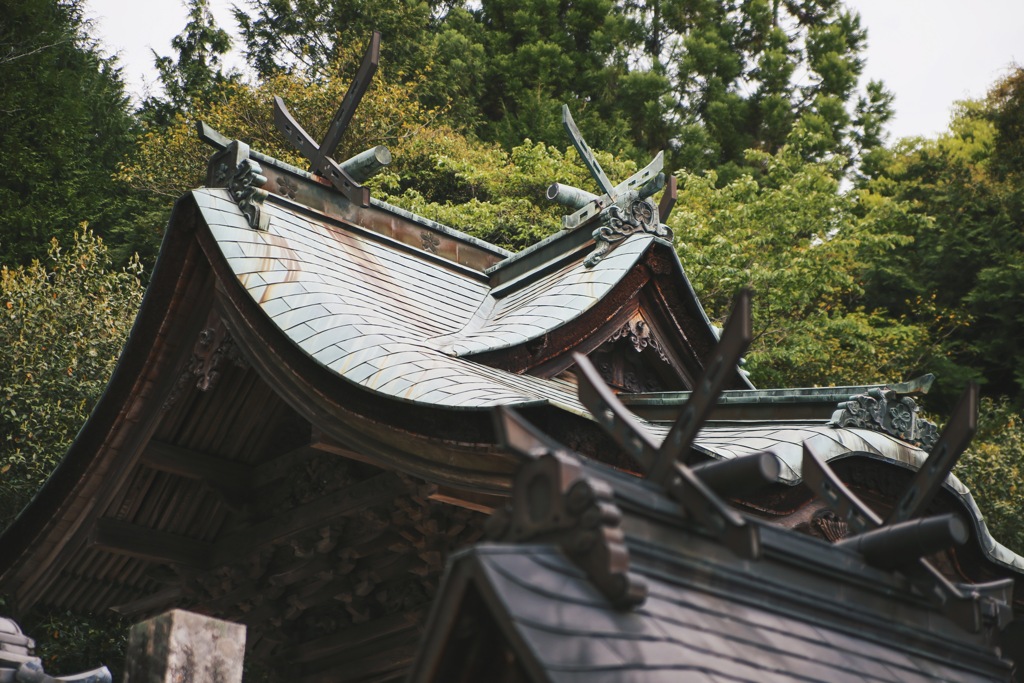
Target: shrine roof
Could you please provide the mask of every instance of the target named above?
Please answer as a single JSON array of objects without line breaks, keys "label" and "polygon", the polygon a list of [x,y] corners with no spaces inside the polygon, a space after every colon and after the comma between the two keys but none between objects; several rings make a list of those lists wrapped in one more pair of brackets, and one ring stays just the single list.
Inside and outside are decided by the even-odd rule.
[{"label": "shrine roof", "polygon": [[[843,566],[809,538],[791,538],[788,553],[800,546],[806,563],[819,576],[801,583],[793,566],[762,568],[763,574],[743,573],[729,558],[714,552],[701,563],[688,553],[659,553],[661,568],[642,564],[640,547],[633,546],[634,571],[643,576],[649,590],[644,604],[629,611],[616,610],[579,569],[554,545],[480,545],[455,557],[438,609],[449,608],[470,590],[479,593],[532,680],[556,683],[611,682],[655,683],[681,680],[708,683],[728,681],[808,681],[895,683],[941,681],[984,683],[1006,680],[1006,664],[969,648],[962,637],[945,632],[933,622],[934,633],[924,633],[928,623],[907,624],[908,609],[890,605],[893,623],[882,622],[881,595],[885,580],[867,587],[863,573]],[[429,680],[430,660],[425,655],[414,681]],[[702,576],[698,564],[717,570],[715,581]],[[847,594],[834,593],[839,584]],[[854,595],[865,602],[853,605]]]},{"label": "shrine roof", "polygon": [[[579,316],[609,293],[661,240],[648,234],[633,235],[593,267],[583,265],[584,249],[560,249],[494,288],[487,274],[293,203],[274,197],[264,204],[269,218],[267,230],[253,230],[224,189],[199,189],[192,193],[210,232],[238,282],[283,335],[327,370],[365,389],[398,400],[449,408],[478,409],[502,405],[548,405],[588,418],[592,417],[577,397],[577,386],[571,381],[510,372],[474,361],[473,354],[530,342]],[[916,470],[928,454],[908,443],[880,431],[836,427],[825,422],[838,400],[869,390],[867,386],[726,391],[719,401],[724,408],[740,406],[777,409],[803,405],[829,409],[818,418],[712,421],[695,438],[693,448],[713,460],[730,460],[761,451],[773,454],[780,462],[778,481],[792,487],[802,482],[801,466],[803,442],[814,438],[829,462],[857,454]],[[624,403],[637,411],[645,428],[660,442],[671,426],[664,420],[688,400],[691,392],[665,392],[658,394],[621,395]],[[1024,572],[1024,559],[993,540],[968,489],[951,474],[945,485],[970,513],[983,550],[994,562]],[[567,239],[565,232],[491,267],[491,271],[535,257],[553,242]],[[446,227],[449,238],[462,240],[463,234]],[[680,267],[676,280],[690,287]]]},{"label": "shrine roof", "polygon": [[[674,680],[787,682],[803,680],[847,682],[1005,681],[1012,665],[996,645],[997,635],[964,614],[928,597],[927,579],[910,589],[902,572],[920,555],[908,550],[897,571],[878,556],[856,551],[850,542],[834,544],[743,514],[732,518],[733,531],[696,519],[695,510],[725,509],[712,491],[667,489],[652,478],[639,479],[582,459],[510,416],[505,419],[507,441],[523,455],[510,505],[493,517],[488,531],[493,541],[454,555],[428,624],[412,680],[417,683],[448,680],[455,673],[487,675],[489,657],[515,662],[522,682],[627,681],[642,683]],[[939,579],[937,586],[952,601],[1006,604],[1010,583],[985,585],[967,593]],[[807,463],[823,463],[820,439],[812,439]],[[838,511],[846,504],[862,509],[863,503],[845,491],[846,503],[830,503]],[[819,495],[832,490],[818,481],[810,486]],[[880,533],[910,535],[906,525]],[[493,644],[484,655],[479,640]]]},{"label": "shrine roof", "polygon": [[[480,538],[481,514],[503,510],[516,459],[496,435],[495,413],[511,405],[588,458],[635,470],[637,444],[667,451],[665,414],[684,413],[691,397],[675,391],[635,399],[660,410],[638,416],[645,437],[625,442],[605,433],[607,412],[588,406],[578,384],[589,354],[623,359],[699,396],[714,376],[714,401],[721,390],[750,388],[738,365],[742,350],[722,361],[721,344],[683,270],[664,223],[673,199],[667,191],[657,209],[648,198],[665,186],[661,158],[613,187],[568,118],[566,127],[604,194],[559,190],[581,200],[558,233],[517,255],[375,198],[350,173],[378,151],[375,147],[340,164],[330,157],[341,133],[332,127],[322,146],[298,141],[316,175],[280,162],[200,126],[200,135],[219,150],[210,161],[206,187],[186,194],[175,207],[138,319],[107,389],[54,474],[0,539],[0,588],[20,610],[39,605],[137,616],[172,605],[201,604],[219,614],[250,622],[267,653],[302,654],[302,681],[329,680],[326,667],[352,672],[346,642],[370,643],[361,666],[374,681],[398,672],[412,656],[408,633],[382,658],[374,648],[390,639],[398,616],[405,632],[417,629],[393,580],[408,581],[423,607],[441,567],[442,551]],[[701,633],[685,632],[688,589],[676,579],[653,572],[651,613],[613,614],[576,596],[578,574],[542,549],[522,555],[481,547],[460,560],[513,602],[502,607],[529,639],[544,632],[567,649],[538,644],[538,658],[562,675],[582,678],[562,656],[592,646],[595,671],[630,679],[626,660],[666,662]],[[782,502],[804,478],[793,448],[815,442],[826,461],[875,457],[898,468],[920,466],[921,451],[879,432],[798,420],[781,408],[773,422],[694,424],[680,456],[717,464],[758,451],[782,463],[767,483]],[[968,493],[952,478],[945,485],[967,505],[985,556],[961,572],[972,581],[1024,570],[1024,562],[991,540]],[[570,634],[557,622],[543,624],[514,600],[518,576],[537,570],[557,612],[575,610],[590,629]],[[779,617],[765,628],[752,617],[721,643],[750,657],[790,657],[762,644],[799,627]],[[677,503],[656,496],[634,475],[593,464],[635,508],[652,502],[680,518]],[[798,390],[789,397],[740,391],[724,404],[822,407],[828,391]],[[327,606],[342,620],[325,655],[322,640],[300,626]],[[298,131],[282,104],[276,111],[279,127],[293,142]],[[451,526],[419,522],[430,508],[443,507]],[[702,606],[712,622],[726,614],[724,606]],[[344,120],[359,96],[346,99],[336,121]],[[850,665],[869,667],[883,660],[866,656]],[[232,578],[247,577],[231,588],[222,581],[229,566]],[[783,538],[760,521],[766,538]],[[321,578],[329,565],[339,570],[331,580]],[[908,589],[882,581],[882,592]],[[779,541],[803,549],[810,541]],[[787,514],[781,504],[764,514]]]},{"label": "shrine roof", "polygon": [[[254,230],[225,189],[199,189],[192,193],[210,232],[232,272],[261,310],[295,343],[325,367],[368,389],[400,399],[450,406],[471,407],[549,399],[579,413],[576,400],[563,381],[499,372],[482,364],[464,362],[461,358],[541,341],[554,330],[567,327],[603,301],[631,273],[643,267],[641,260],[656,246],[678,263],[670,244],[645,233],[632,236],[595,264],[584,264],[587,247],[562,250],[510,280],[497,282],[458,250],[461,245],[484,251],[488,245],[445,226],[424,223],[420,249],[372,227],[391,218],[355,223],[274,194],[262,205],[266,230]],[[688,297],[704,337],[713,341],[713,331],[680,267],[670,277]],[[298,170],[259,156],[270,171],[294,174]],[[376,202],[377,214],[395,213],[394,207]],[[499,267],[516,256],[498,261],[500,251],[488,256]]]},{"label": "shrine roof", "polygon": [[192,192],[211,233],[232,272],[260,308],[288,338],[325,367],[362,387],[399,399],[448,406],[475,407],[545,400],[582,413],[572,386],[566,381],[514,374],[462,359],[462,355],[525,343],[567,323],[600,300],[626,274],[651,243],[650,237],[634,239],[590,270],[576,262],[506,297],[495,298],[484,275],[429,253],[417,254],[379,235],[315,215],[301,207],[268,201],[265,209],[270,218],[267,231],[252,230],[224,190],[206,189]]}]

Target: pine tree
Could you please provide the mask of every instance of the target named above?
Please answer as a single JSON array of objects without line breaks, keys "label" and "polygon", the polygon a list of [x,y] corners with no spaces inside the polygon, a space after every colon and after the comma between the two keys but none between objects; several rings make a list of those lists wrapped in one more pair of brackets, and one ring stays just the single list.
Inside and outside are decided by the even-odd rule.
[{"label": "pine tree", "polygon": [[223,69],[223,57],[231,49],[231,39],[225,31],[217,26],[209,9],[208,0],[185,0],[189,18],[182,31],[170,42],[178,58],[154,54],[154,64],[165,95],[147,98],[140,111],[144,118],[158,125],[167,125],[175,115],[187,111],[195,100],[208,101],[221,87],[237,78],[237,74],[225,73]]},{"label": "pine tree", "polygon": [[44,256],[51,236],[68,240],[81,222],[86,220],[101,235],[125,218],[125,189],[110,178],[134,138],[134,125],[118,68],[114,59],[103,57],[94,41],[87,36],[81,0],[0,0],[0,83],[4,92],[0,109],[0,263],[13,265]]}]

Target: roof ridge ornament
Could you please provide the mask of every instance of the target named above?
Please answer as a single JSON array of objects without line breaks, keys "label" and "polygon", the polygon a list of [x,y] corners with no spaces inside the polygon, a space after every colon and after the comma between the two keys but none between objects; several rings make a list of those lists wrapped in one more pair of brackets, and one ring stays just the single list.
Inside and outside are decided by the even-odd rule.
[{"label": "roof ridge ornament", "polygon": [[[577,210],[563,217],[563,227],[567,230],[576,229],[599,216],[599,227],[592,233],[598,248],[584,261],[587,268],[593,267],[617,244],[632,234],[643,232],[667,239],[672,239],[672,231],[660,221],[659,208],[648,198],[666,186],[666,177],[663,172],[664,154],[661,150],[647,166],[614,187],[577,127],[567,105],[562,106],[563,124],[574,146],[603,194],[597,195],[575,187],[554,183],[547,189],[546,197]],[[675,178],[669,183],[671,200],[662,202],[666,218],[675,199]]]},{"label": "roof ridge ornament", "polygon": [[318,145],[296,120],[280,97],[274,96],[274,117],[276,126],[310,163],[312,172],[325,178],[339,191],[353,203],[364,207],[369,206],[369,190],[360,184],[392,161],[390,151],[384,146],[373,147],[341,163],[336,162],[332,157],[359,104],[370,84],[379,64],[380,32],[374,31],[359,68],[325,134],[323,141]]},{"label": "roof ridge ornament", "polygon": [[828,423],[829,426],[859,428],[882,432],[919,447],[926,452],[932,451],[938,439],[938,427],[932,422],[919,417],[920,408],[915,400],[896,390],[912,384],[907,383],[894,387],[878,387],[869,389],[866,393],[852,396],[846,401],[840,402]]},{"label": "roof ridge ornament", "polygon": [[587,475],[582,464],[576,455],[532,426],[511,408],[501,406],[496,409],[496,429],[503,446],[528,461],[516,473],[510,504],[495,511],[486,523],[485,530],[492,540],[514,542],[555,542],[571,558],[614,606],[621,609],[628,609],[644,602],[648,588],[643,578],[629,571],[630,557],[621,525],[622,514],[615,502],[613,490],[605,481]]},{"label": "roof ridge ornament", "polygon": [[1013,579],[977,585],[964,589],[948,580],[925,558],[929,555],[966,542],[970,536],[964,523],[953,515],[923,516],[976,431],[978,406],[978,386],[972,382],[964,393],[933,449],[885,521],[847,488],[825,461],[816,437],[804,442],[802,470],[805,484],[846,524],[850,536],[836,544],[862,555],[868,563],[885,570],[898,570],[907,576],[916,589],[939,606],[948,616],[970,632],[990,631],[1001,632],[1012,622],[1011,598]]},{"label": "roof ridge ornament", "polygon": [[[226,142],[221,150],[210,157],[207,171],[206,186],[227,188],[230,198],[234,201],[252,230],[267,231],[269,224],[269,216],[264,210],[264,201],[270,193],[262,187],[268,182],[259,163],[251,158],[249,146],[240,140]],[[205,124],[199,123],[200,136],[207,140]]]},{"label": "roof ridge ornament", "polygon": [[779,468],[778,459],[767,453],[758,453],[727,461],[714,462],[691,468],[686,464],[693,440],[709,416],[730,375],[752,340],[751,295],[749,290],[742,290],[735,298],[731,315],[721,338],[679,417],[662,443],[658,445],[602,380],[594,365],[583,354],[574,355],[579,372],[579,399],[617,444],[640,464],[649,479],[660,486],[683,507],[685,513],[740,556],[754,558],[760,555],[760,542],[757,529],[719,497],[740,495],[739,488],[747,491],[777,480]]}]

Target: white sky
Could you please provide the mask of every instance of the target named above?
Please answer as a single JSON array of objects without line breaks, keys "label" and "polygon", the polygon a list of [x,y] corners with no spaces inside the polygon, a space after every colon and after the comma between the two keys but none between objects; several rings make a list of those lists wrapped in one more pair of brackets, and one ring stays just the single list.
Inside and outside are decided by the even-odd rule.
[{"label": "white sky", "polygon": [[[954,100],[983,96],[988,88],[1013,63],[1024,63],[1024,0],[846,0],[846,5],[859,11],[868,34],[865,76],[883,81],[896,95],[896,115],[889,128],[893,136],[935,135],[946,127]],[[108,51],[119,55],[129,91],[139,96],[154,82],[151,48],[164,55],[171,55],[170,41],[183,27],[187,16],[181,0],[88,0],[89,14],[96,22],[96,35]],[[234,36],[237,29],[230,11],[232,0],[211,0],[211,7],[218,24]],[[237,56],[232,64],[240,67],[242,60]]]}]

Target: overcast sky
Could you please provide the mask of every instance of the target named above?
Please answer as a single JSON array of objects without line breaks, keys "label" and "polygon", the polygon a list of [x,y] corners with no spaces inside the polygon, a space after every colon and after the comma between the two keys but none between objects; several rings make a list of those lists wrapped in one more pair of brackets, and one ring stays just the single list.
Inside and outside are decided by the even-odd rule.
[{"label": "overcast sky", "polygon": [[[1024,0],[846,0],[846,5],[859,11],[869,34],[865,77],[882,80],[896,96],[896,115],[889,128],[893,136],[934,135],[945,129],[954,100],[983,96],[989,86],[1013,63],[1024,63]],[[170,56],[170,39],[182,29],[187,17],[181,0],[87,0],[91,17],[96,21],[97,35],[109,52],[119,54],[129,90],[139,96],[154,80],[151,49]],[[230,11],[232,0],[210,0],[217,23],[234,35],[237,29]]]}]

